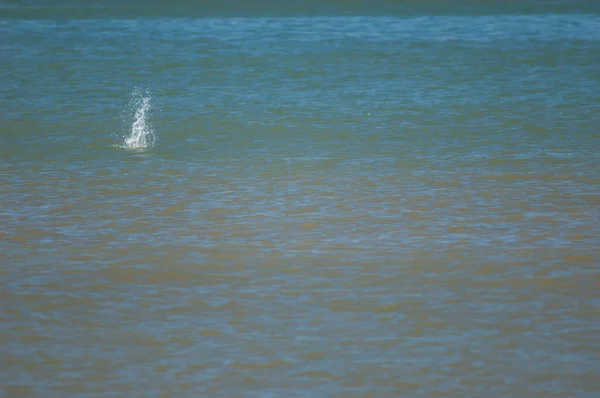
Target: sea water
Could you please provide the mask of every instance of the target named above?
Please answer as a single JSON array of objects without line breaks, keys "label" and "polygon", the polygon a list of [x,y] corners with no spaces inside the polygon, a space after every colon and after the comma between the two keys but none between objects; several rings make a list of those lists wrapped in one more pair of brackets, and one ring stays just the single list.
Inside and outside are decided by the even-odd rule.
[{"label": "sea water", "polygon": [[130,134],[124,137],[124,141],[121,147],[128,149],[141,149],[153,147],[156,141],[156,137],[153,130],[150,119],[151,103],[151,96],[149,92],[144,92],[137,87],[132,93],[129,109],[131,114],[133,115]]},{"label": "sea water", "polygon": [[599,270],[600,224],[600,11],[595,1],[443,2],[193,2],[176,0],[168,2],[60,2],[13,2],[0,6],[0,396],[12,397],[387,396],[428,397],[592,397],[600,395],[600,274]]}]

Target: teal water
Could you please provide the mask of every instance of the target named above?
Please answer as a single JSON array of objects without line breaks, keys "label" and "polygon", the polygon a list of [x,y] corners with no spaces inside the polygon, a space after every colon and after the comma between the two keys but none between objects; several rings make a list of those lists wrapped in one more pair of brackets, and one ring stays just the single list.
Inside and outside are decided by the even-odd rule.
[{"label": "teal water", "polygon": [[600,11],[596,2],[574,1],[468,2],[314,2],[192,3],[178,0],[170,3],[64,2],[5,2],[0,12],[0,397],[135,396],[139,397],[220,396],[594,397],[600,394],[600,269],[600,123]]}]

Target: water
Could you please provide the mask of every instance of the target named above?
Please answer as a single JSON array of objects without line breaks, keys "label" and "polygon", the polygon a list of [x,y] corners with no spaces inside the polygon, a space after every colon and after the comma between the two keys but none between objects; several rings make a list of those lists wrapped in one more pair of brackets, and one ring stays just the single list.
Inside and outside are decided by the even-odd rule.
[{"label": "water", "polygon": [[122,396],[145,397],[249,396],[592,397],[600,394],[599,286],[600,164],[600,11],[596,2],[572,1],[468,2],[317,2],[190,3],[176,0],[168,4],[104,2],[102,7],[80,2],[7,4],[0,6],[0,365],[0,397]]},{"label": "water", "polygon": [[151,100],[151,95],[147,92],[145,93],[138,88],[133,91],[130,106],[131,111],[134,112],[130,135],[125,137],[123,147],[130,149],[139,149],[153,147],[156,141],[156,137],[152,128],[150,120]]}]

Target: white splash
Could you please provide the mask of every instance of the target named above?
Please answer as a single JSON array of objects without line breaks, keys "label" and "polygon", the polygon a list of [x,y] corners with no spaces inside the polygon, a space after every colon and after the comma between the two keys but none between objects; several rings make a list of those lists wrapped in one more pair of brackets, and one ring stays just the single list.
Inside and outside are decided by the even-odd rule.
[{"label": "white splash", "polygon": [[125,138],[123,146],[124,148],[135,149],[153,147],[156,141],[156,139],[150,119],[151,103],[151,97],[149,93],[138,89],[135,89],[132,94],[130,105],[131,110],[135,109],[135,113],[133,117],[133,122],[131,126],[131,132],[129,136]]}]

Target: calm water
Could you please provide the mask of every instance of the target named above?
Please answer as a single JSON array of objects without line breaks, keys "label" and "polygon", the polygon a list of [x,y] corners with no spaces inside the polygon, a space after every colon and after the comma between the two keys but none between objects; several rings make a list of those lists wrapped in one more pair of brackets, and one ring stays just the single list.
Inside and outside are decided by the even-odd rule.
[{"label": "calm water", "polygon": [[359,2],[223,3],[219,6],[179,1],[128,6],[65,2],[58,8],[40,0],[32,7],[9,1],[0,8],[0,396],[12,397],[240,397],[400,396],[415,397],[600,397],[600,10],[597,2],[458,2],[373,3],[370,7]]}]

